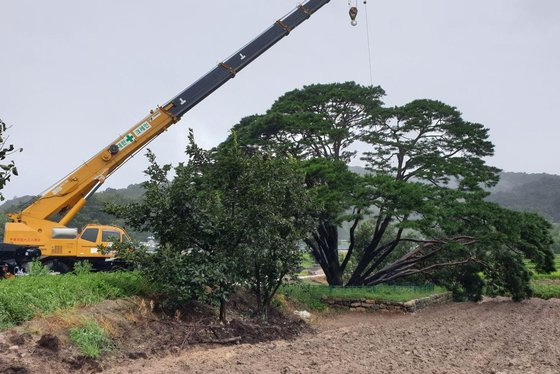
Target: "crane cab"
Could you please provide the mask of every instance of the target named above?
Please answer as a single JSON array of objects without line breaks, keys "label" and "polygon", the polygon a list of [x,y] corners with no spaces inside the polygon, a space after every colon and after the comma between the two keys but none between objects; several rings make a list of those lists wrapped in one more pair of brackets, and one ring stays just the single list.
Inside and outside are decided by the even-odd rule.
[{"label": "crane cab", "polygon": [[51,241],[44,249],[40,248],[42,253],[42,261],[56,271],[65,272],[70,270],[76,261],[90,261],[95,269],[103,269],[110,268],[115,258],[115,253],[110,251],[104,251],[100,248],[110,248],[113,242],[117,242],[130,241],[131,239],[124,229],[116,226],[93,224],[88,224],[78,234],[77,229],[60,228],[60,229],[54,228]]},{"label": "crane cab", "polygon": [[78,239],[76,257],[106,257],[108,256],[102,253],[98,246],[110,247],[113,242],[117,242],[130,241],[128,234],[121,228],[114,226],[90,224],[85,226],[81,232]]}]

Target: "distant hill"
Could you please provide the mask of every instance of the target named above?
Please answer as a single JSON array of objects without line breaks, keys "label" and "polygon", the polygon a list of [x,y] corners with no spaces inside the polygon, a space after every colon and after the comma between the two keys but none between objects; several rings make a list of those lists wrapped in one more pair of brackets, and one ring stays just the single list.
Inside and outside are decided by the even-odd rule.
[{"label": "distant hill", "polygon": [[[503,172],[497,186],[492,189],[488,200],[514,210],[535,212],[539,213],[555,222],[560,223],[560,176],[547,174],[531,174],[525,173]],[[127,188],[119,189],[108,188],[104,191],[96,193],[74,219],[70,222],[69,226],[80,228],[88,223],[111,224],[121,226],[125,226],[123,221],[103,212],[102,208],[107,203],[127,203],[137,201],[142,197],[144,190],[141,184],[131,184]],[[34,198],[33,196],[24,196],[8,200],[0,206],[0,213],[4,213],[12,211],[18,211]],[[151,233],[128,232],[136,239],[144,241]],[[352,165],[351,170],[362,175],[366,172],[364,168]],[[0,229],[0,236],[3,237],[3,222],[7,219],[1,214]]]},{"label": "distant hill", "polygon": [[36,196],[29,195],[25,195],[21,197],[16,197],[12,199],[8,200],[7,200],[2,204],[0,206],[0,212],[4,213],[9,212],[17,211],[19,210],[34,198]]},{"label": "distant hill", "polygon": [[[536,174],[513,172],[502,172],[500,175],[500,181],[495,187],[490,190],[491,194],[488,198],[489,201],[495,202],[502,206],[513,210],[535,212],[539,213],[545,217],[557,223],[560,223],[560,176],[542,173],[534,173]],[[367,173],[364,168],[357,166],[351,166],[351,170],[361,175]]]},{"label": "distant hill", "polygon": [[[124,221],[118,219],[113,216],[103,212],[102,209],[106,203],[119,203],[124,204],[140,200],[144,192],[144,189],[141,184],[133,184],[123,189],[117,189],[109,188],[104,191],[96,193],[93,195],[85,206],[67,226],[80,228],[89,223],[94,223],[116,225],[121,227],[125,226]],[[9,200],[0,206],[0,213],[17,212],[26,206],[35,196],[25,196]],[[144,241],[151,233],[143,233],[127,230],[136,240]],[[5,216],[2,215],[3,220],[0,220],[0,234],[3,238]]]},{"label": "distant hill", "polygon": [[496,187],[491,190],[491,194],[487,199],[501,205],[501,206],[515,210],[537,212],[559,224],[560,220],[560,176],[547,174],[533,174],[505,172],[501,174],[500,181]]}]

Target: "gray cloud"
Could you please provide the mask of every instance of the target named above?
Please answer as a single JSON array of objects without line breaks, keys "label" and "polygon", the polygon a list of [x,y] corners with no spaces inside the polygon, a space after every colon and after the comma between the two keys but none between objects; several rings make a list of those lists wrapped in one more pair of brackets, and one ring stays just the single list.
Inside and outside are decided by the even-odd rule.
[{"label": "gray cloud", "polygon": [[[157,3],[133,0],[84,2],[57,0],[46,2],[21,0],[0,2],[0,117],[12,125],[11,140],[26,150],[15,159],[22,174],[4,189],[7,196],[37,194],[86,160],[142,118],[149,109],[165,102],[224,58],[254,37],[296,4],[291,0],[259,2],[246,0],[205,2],[166,0]],[[559,173],[557,139],[559,134],[556,111],[559,100],[560,75],[559,24],[560,3],[554,0],[526,1],[370,0],[368,6],[373,48],[374,84],[383,86],[388,94],[385,101],[390,105],[402,104],[416,98],[434,98],[457,106],[468,120],[486,125],[496,146],[496,156],[488,161],[504,170]],[[351,28],[347,14],[347,1],[333,1],[229,83],[198,106],[179,123],[153,142],[151,146],[163,163],[182,161],[187,128],[194,127],[196,137],[203,146],[212,146],[224,139],[229,128],[243,116],[264,111],[284,91],[312,83],[354,80],[369,85],[364,12],[362,7],[357,28]],[[120,187],[143,180],[144,157],[138,156],[109,179],[105,186]]]}]

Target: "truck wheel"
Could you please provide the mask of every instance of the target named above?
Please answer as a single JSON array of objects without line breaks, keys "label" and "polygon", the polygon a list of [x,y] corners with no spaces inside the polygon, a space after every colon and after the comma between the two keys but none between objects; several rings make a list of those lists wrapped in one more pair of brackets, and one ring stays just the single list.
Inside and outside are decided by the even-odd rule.
[{"label": "truck wheel", "polygon": [[70,271],[70,267],[68,265],[61,261],[57,260],[49,260],[44,263],[45,267],[46,266],[54,272],[56,272],[62,274],[67,273]]}]

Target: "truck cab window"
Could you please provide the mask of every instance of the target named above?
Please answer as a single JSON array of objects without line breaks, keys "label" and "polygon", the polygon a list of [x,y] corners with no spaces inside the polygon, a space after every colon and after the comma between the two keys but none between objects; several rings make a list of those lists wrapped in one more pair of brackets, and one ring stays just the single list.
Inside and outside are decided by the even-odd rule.
[{"label": "truck cab window", "polygon": [[96,242],[99,230],[100,229],[94,228],[88,228],[82,233],[81,238],[81,239],[86,240],[92,242]]},{"label": "truck cab window", "polygon": [[102,242],[119,241],[121,241],[121,237],[120,232],[111,230],[103,230],[102,233]]}]

